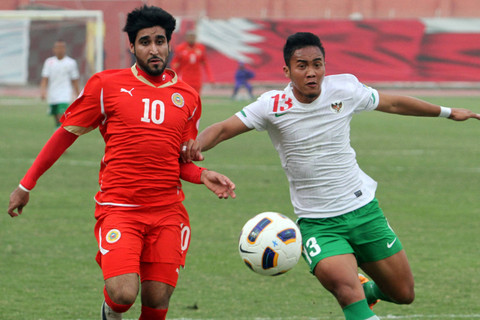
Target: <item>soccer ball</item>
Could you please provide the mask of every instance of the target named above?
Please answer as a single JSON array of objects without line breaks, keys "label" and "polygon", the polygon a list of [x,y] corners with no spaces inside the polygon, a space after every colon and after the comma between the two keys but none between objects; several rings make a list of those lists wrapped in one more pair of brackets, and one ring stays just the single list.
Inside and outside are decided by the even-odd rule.
[{"label": "soccer ball", "polygon": [[239,252],[241,257],[247,266],[252,270],[262,275],[268,275],[272,276],[285,273],[296,265],[300,257],[302,249],[302,238],[298,226],[291,220],[287,217],[279,213],[273,212],[263,212],[248,220],[242,229],[239,240]]}]

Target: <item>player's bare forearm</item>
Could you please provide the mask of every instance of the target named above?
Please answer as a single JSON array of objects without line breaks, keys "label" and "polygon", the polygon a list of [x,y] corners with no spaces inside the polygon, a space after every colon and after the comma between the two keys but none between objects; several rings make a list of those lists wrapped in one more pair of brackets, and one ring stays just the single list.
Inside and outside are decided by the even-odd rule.
[{"label": "player's bare forearm", "polygon": [[206,151],[214,147],[221,142],[225,140],[221,123],[217,123],[208,127],[199,134],[196,140],[200,151]]},{"label": "player's bare forearm", "polygon": [[221,122],[216,123],[206,128],[200,133],[195,141],[192,140],[184,142],[181,147],[180,153],[181,157],[184,162],[199,161],[203,159],[202,151],[206,151],[214,147],[221,142],[230,139],[237,135],[250,130],[238,117],[235,115]]},{"label": "player's bare forearm", "polygon": [[[388,113],[403,115],[429,117],[439,117],[442,111],[442,107],[423,100],[407,96],[384,94],[380,94],[380,99],[379,104],[376,110]],[[451,112],[447,118],[458,121],[463,121],[471,118],[480,120],[480,114],[474,112],[468,109],[458,108],[451,108]]]},{"label": "player's bare forearm", "polygon": [[41,99],[44,100],[46,99],[46,94],[48,82],[48,78],[44,77],[41,80],[40,85]]},{"label": "player's bare forearm", "polygon": [[208,150],[212,148],[221,142],[232,138],[242,133],[246,132],[250,130],[237,116],[234,115],[229,118],[221,122],[216,123],[208,127],[200,133],[197,139],[198,142],[202,151]]},{"label": "player's bare forearm", "polygon": [[388,113],[403,115],[418,116],[433,117],[437,117],[440,112],[440,106],[435,105],[426,101],[421,100],[413,97],[396,95],[385,94],[379,93],[379,104],[376,110]]},{"label": "player's bare forearm", "polygon": [[213,147],[219,142],[221,142],[214,138],[218,135],[218,128],[215,124],[206,129],[198,136],[196,140],[191,139],[182,143],[180,147],[180,154],[181,160],[185,163],[189,163],[193,161],[203,161],[204,159],[202,154],[202,150],[207,150]]}]

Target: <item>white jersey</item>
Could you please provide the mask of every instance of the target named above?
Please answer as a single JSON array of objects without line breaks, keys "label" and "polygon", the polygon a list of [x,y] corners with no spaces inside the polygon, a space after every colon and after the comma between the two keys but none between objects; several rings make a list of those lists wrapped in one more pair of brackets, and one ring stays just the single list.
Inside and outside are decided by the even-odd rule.
[{"label": "white jersey", "polygon": [[70,57],[66,56],[60,60],[55,56],[46,59],[40,76],[48,78],[48,91],[47,100],[49,104],[68,103],[72,102],[72,96],[73,92],[72,81],[79,78],[79,73],[76,61]]},{"label": "white jersey", "polygon": [[290,83],[283,91],[276,90],[267,92],[235,115],[248,127],[260,131],[267,130],[272,142],[280,157],[281,163],[289,182],[291,199],[295,212],[299,217],[312,218],[323,218],[341,215],[362,207],[374,198],[377,183],[360,169],[356,160],[356,154],[350,144],[350,123],[354,113],[373,110],[378,106],[379,97],[377,91],[360,83],[355,76],[348,74],[326,76],[322,84],[320,96],[313,102],[308,104],[301,103],[294,97]]}]

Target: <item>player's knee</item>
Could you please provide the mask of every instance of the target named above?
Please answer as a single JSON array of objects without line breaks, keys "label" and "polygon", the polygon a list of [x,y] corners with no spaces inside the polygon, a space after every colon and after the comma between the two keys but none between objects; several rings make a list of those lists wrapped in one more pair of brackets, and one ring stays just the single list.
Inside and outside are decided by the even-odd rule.
[{"label": "player's knee", "polygon": [[130,289],[132,288],[122,287],[114,287],[116,288],[111,288],[108,290],[110,299],[115,303],[117,304],[124,305],[131,305],[135,302],[138,292],[138,290]]},{"label": "player's knee", "polygon": [[406,287],[401,290],[397,291],[396,295],[393,298],[396,303],[401,304],[412,304],[415,298],[415,294],[413,286],[411,287]]}]

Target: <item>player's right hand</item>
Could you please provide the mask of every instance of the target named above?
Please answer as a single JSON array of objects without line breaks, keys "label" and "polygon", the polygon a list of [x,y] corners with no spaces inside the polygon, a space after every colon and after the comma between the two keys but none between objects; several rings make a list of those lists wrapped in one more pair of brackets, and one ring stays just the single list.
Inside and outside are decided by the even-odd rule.
[{"label": "player's right hand", "polygon": [[[23,209],[27,204],[29,200],[29,193],[25,191],[18,187],[11,193],[10,198],[8,210],[8,214],[12,217],[15,217],[21,214],[22,214]],[[17,210],[17,212],[14,211]]]},{"label": "player's right hand", "polygon": [[180,147],[180,156],[183,162],[188,163],[192,162],[193,161],[201,161],[205,160],[201,152],[201,148],[199,144],[196,140],[190,139],[190,140],[183,142]]}]

